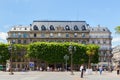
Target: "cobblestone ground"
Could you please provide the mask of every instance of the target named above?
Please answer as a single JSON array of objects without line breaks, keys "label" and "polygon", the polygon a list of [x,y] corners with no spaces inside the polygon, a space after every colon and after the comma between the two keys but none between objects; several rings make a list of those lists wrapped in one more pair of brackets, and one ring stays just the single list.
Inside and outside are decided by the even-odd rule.
[{"label": "cobblestone ground", "polygon": [[84,74],[84,78],[80,78],[80,72],[74,72],[74,75],[71,75],[70,72],[43,72],[35,71],[31,71],[29,72],[14,72],[14,75],[9,75],[9,72],[0,72],[0,80],[120,80],[120,75],[116,75],[116,72],[115,71],[111,73],[112,72],[103,72],[103,74],[101,75],[98,73],[92,72],[94,73],[90,75]]}]

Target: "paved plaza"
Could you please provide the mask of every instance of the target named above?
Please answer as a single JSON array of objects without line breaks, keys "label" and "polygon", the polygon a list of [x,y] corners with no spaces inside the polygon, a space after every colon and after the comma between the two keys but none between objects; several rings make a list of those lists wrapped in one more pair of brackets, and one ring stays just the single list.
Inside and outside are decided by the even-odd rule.
[{"label": "paved plaza", "polygon": [[103,72],[103,73],[101,76],[99,73],[95,73],[95,71],[92,75],[88,75],[86,74],[85,73],[84,78],[80,78],[80,72],[74,72],[74,75],[71,75],[70,72],[44,72],[34,71],[30,71],[28,72],[14,72],[14,75],[9,75],[9,72],[0,72],[0,80],[120,80],[120,75],[116,75],[116,72],[115,71],[111,73],[112,72]]}]

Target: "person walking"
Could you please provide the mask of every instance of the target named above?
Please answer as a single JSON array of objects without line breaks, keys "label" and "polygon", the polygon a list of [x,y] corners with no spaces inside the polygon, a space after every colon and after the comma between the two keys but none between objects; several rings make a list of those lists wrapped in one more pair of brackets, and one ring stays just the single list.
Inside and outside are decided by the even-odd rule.
[{"label": "person walking", "polygon": [[120,71],[120,65],[117,65],[116,69],[117,71],[117,75],[119,75]]},{"label": "person walking", "polygon": [[99,69],[100,75],[101,75],[103,70],[102,66],[100,66]]},{"label": "person walking", "polygon": [[84,66],[82,65],[80,66],[81,78],[83,78],[83,76]]}]

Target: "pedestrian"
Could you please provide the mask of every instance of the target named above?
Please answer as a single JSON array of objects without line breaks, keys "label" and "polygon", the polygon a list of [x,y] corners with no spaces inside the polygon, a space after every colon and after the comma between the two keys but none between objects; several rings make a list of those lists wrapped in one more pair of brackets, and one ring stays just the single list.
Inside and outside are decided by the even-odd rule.
[{"label": "pedestrian", "polygon": [[95,66],[95,71],[97,75],[98,69],[98,68],[99,67]]},{"label": "pedestrian", "polygon": [[117,71],[117,75],[119,75],[120,69],[120,65],[117,65],[116,69]]},{"label": "pedestrian", "polygon": [[99,69],[100,75],[101,75],[103,70],[102,66],[100,66]]},{"label": "pedestrian", "polygon": [[40,67],[40,71],[42,71],[42,67]]},{"label": "pedestrian", "polygon": [[51,70],[50,69],[48,65],[47,67],[47,71]]},{"label": "pedestrian", "polygon": [[83,78],[83,76],[84,66],[82,65],[80,66],[81,78]]}]

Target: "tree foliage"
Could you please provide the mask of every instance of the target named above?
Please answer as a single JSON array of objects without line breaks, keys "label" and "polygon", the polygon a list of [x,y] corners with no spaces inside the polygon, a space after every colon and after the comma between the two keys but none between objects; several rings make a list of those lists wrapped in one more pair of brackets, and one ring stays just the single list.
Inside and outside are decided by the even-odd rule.
[{"label": "tree foliage", "polygon": [[[91,66],[90,62],[91,64],[91,60],[94,64],[94,61],[92,60],[97,59],[95,61],[97,60],[98,61],[98,56],[99,58],[98,53],[99,46],[98,45],[90,44],[88,46],[87,44],[86,51],[87,56],[88,54],[89,59],[88,63],[88,67],[91,68],[90,64]],[[95,58],[96,56],[97,58]],[[94,58],[93,57],[94,55]],[[92,58],[93,58],[93,59],[92,59]]]},{"label": "tree foliage", "polygon": [[120,26],[117,26],[115,29],[116,33],[120,34]]},{"label": "tree foliage", "polygon": [[[52,43],[44,42],[34,42],[36,43],[32,43],[28,46],[27,53],[28,51],[27,56],[38,59],[43,60],[44,60],[49,63],[64,63],[64,57],[66,54],[70,56],[69,52],[68,47],[71,45],[76,47],[76,51],[73,51],[73,63],[76,64],[80,64],[87,63],[88,61],[88,55],[86,53],[86,45],[76,43],[72,43],[72,44],[68,42],[67,42],[63,44],[64,43],[60,43],[50,42]],[[70,64],[70,59],[69,62]]]},{"label": "tree foliage", "polygon": [[[69,57],[68,63],[70,64],[70,57],[71,55],[68,49],[69,46],[71,45],[76,47],[76,51],[73,50],[73,64],[81,64],[88,63],[90,55],[91,57],[92,55],[91,62],[94,63],[98,63],[98,57],[99,59],[98,50],[99,47],[95,45],[94,44],[94,48],[92,44],[91,46],[89,45],[80,44],[72,42],[72,45],[70,42],[66,42],[63,44],[64,43],[50,42],[51,43],[47,42],[35,42],[27,45],[17,44],[12,45],[12,58],[16,58],[16,60],[19,56],[19,53],[23,52],[27,54],[22,55],[22,59],[23,57],[37,59],[42,61],[46,61],[46,62],[54,64],[55,63],[65,63],[64,56],[67,54]],[[5,63],[6,61],[6,60],[10,59],[10,55],[11,53],[8,49],[8,48],[10,45],[11,44],[6,44],[0,43],[0,54],[1,58],[0,59],[0,63]]]},{"label": "tree foliage", "polygon": [[0,43],[0,62],[1,64],[5,64],[6,62],[6,60],[8,60],[10,55],[9,54],[8,49],[8,45],[3,43]]}]

